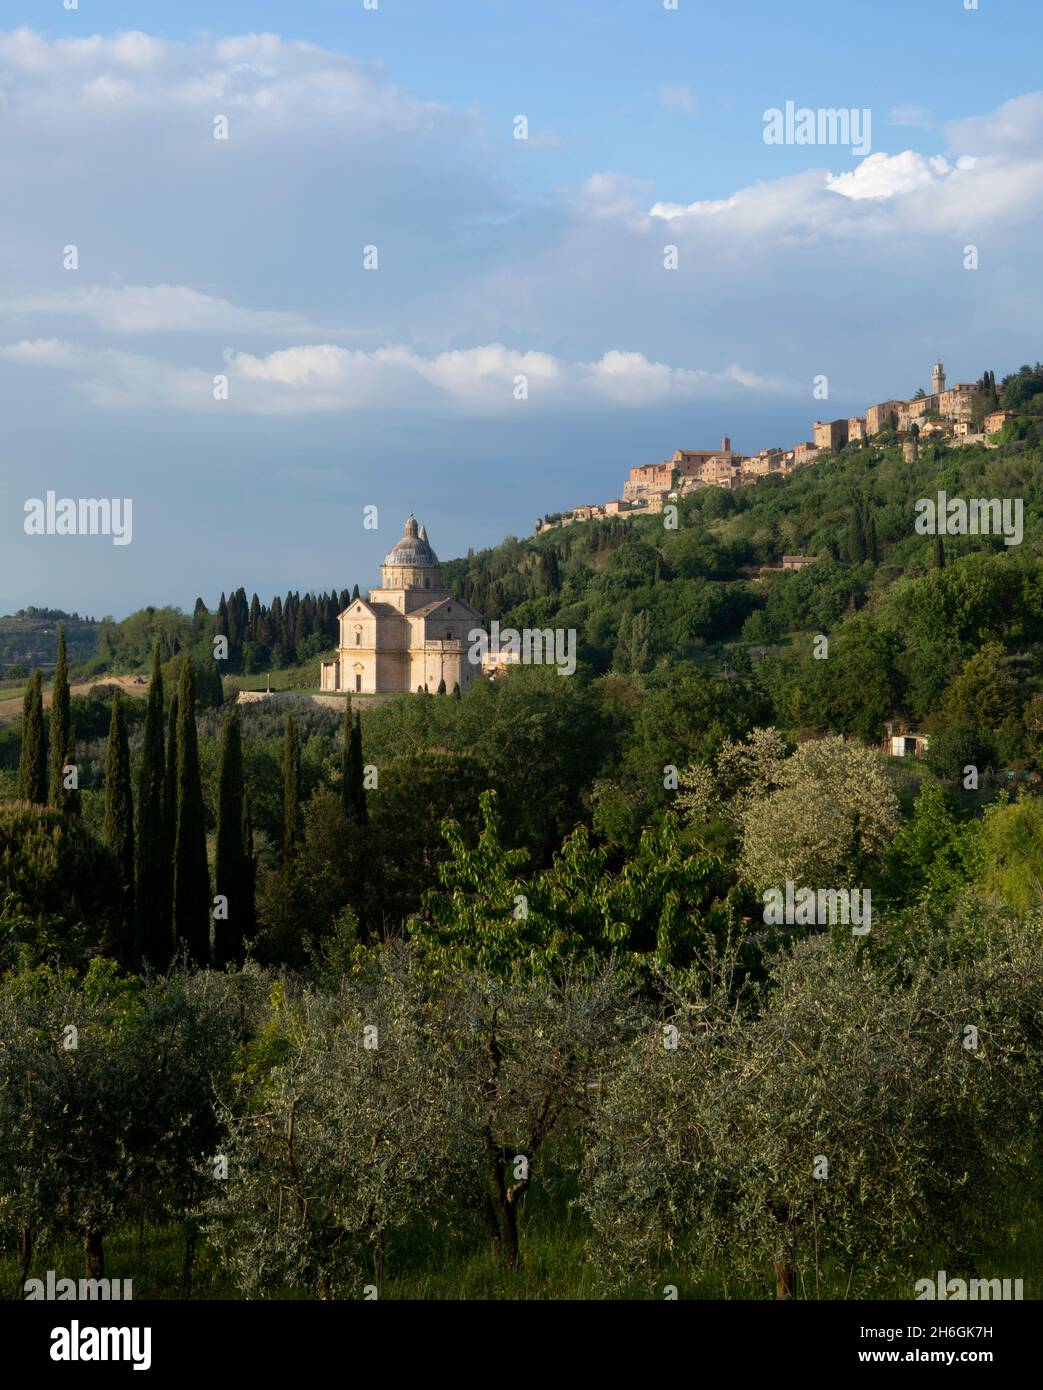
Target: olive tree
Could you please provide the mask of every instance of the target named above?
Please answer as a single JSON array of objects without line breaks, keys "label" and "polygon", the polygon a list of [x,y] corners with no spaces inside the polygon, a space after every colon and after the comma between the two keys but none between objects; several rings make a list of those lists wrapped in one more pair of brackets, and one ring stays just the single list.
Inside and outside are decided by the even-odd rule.
[{"label": "olive tree", "polygon": [[450,1189],[457,1166],[460,1120],[453,1112],[456,1095],[447,1085],[445,1049],[431,1042],[429,986],[406,951],[392,948],[374,955],[361,974],[346,977],[332,993],[277,990],[267,1033],[276,1033],[282,1045],[269,1051],[276,1064],[262,1070],[237,1112],[228,1109],[227,1180],[216,1184],[209,1206],[208,1235],[247,1296],[264,1298],[286,1286],[303,1287],[321,1298],[361,1295],[366,1279],[380,1280],[386,1238],[430,1209]]},{"label": "olive tree", "polygon": [[183,1189],[183,1172],[212,1151],[219,1134],[214,1098],[215,1078],[228,1068],[234,1033],[226,1010],[190,993],[180,975],[148,983],[134,977],[119,977],[113,963],[95,960],[82,980],[43,968],[9,973],[0,983],[0,1173],[2,1210],[19,1228],[22,1265],[27,1274],[34,1239],[57,1234],[73,1235],[82,1243],[87,1277],[104,1275],[104,1235],[130,1217],[134,1198],[151,1197],[169,1214],[182,1215],[175,1195]]},{"label": "olive tree", "polygon": [[631,1276],[668,1253],[719,1266],[755,1283],[771,1270],[778,1298],[820,1288],[825,1264],[863,1294],[881,1278],[908,1272],[929,1243],[940,1244],[954,1259],[967,1257],[1031,1163],[1040,1077],[1043,959],[1037,928],[1013,922],[992,938],[983,958],[941,963],[926,956],[895,971],[876,967],[856,947],[818,938],[775,960],[757,1011],[708,1013],[705,1001],[677,1001],[675,1049],[650,1030],[630,1051],[595,1116],[583,1200],[593,1222],[599,1249],[618,1277]]},{"label": "olive tree", "polygon": [[591,1096],[604,1086],[641,1014],[614,961],[610,961],[573,966],[555,977],[536,975],[514,982],[476,973],[458,974],[444,995],[443,1039],[450,1059],[448,1079],[463,1126],[464,1157],[492,1250],[509,1268],[519,1259],[519,1213],[543,1147],[550,1136],[572,1120],[584,1122],[589,1115]]},{"label": "olive tree", "polygon": [[360,1295],[367,1280],[380,1281],[391,1235],[414,1223],[482,1217],[493,1252],[511,1267],[519,1255],[518,1214],[547,1138],[587,1110],[590,1091],[605,1079],[627,1030],[633,1006],[612,962],[552,978],[527,972],[523,982],[510,982],[459,964],[452,972],[438,967],[426,953],[399,943],[373,951],[329,993],[285,991],[271,1023],[284,1047],[228,1117],[228,1178],[210,1200],[209,1233],[224,1262],[249,1296],[265,1296],[287,1286],[305,1287],[321,1297]]}]

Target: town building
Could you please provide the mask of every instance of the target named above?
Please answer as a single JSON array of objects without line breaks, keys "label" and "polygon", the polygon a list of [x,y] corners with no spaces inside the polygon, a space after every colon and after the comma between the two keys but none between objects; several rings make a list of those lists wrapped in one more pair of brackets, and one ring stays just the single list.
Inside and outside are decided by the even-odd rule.
[{"label": "town building", "polygon": [[730,461],[733,467],[738,467],[745,457],[740,453],[732,450],[730,436],[724,436],[719,450],[677,450],[673,456],[671,462],[679,480],[692,477],[703,477],[702,468],[713,459],[724,459]]},{"label": "town building", "polygon": [[839,419],[828,422],[813,421],[813,428],[814,444],[817,449],[829,451],[836,451],[848,443],[848,419]]},{"label": "town building", "polygon": [[985,433],[975,432],[973,413],[979,400],[977,383],[959,383],[947,388],[944,364],[936,360],[931,369],[931,394],[922,394],[908,400],[889,399],[867,407],[865,415],[813,423],[814,440],[798,442],[791,450],[765,449],[750,457],[732,449],[730,437],[724,436],[719,450],[678,450],[665,462],[632,467],[623,486],[622,497],[601,505],[577,507],[561,516],[560,526],[607,515],[630,516],[662,511],[665,497],[682,498],[698,487],[711,486],[732,489],[745,486],[773,473],[788,474],[844,447],[849,442],[866,442],[885,430],[899,430],[905,437],[901,442],[905,458],[911,462],[919,456],[919,442],[913,435],[950,441],[955,445],[979,443],[1000,431],[1012,412],[995,411],[989,415]]},{"label": "town building", "polygon": [[1016,412],[1008,410],[999,410],[986,415],[984,423],[984,431],[987,436],[999,432],[1009,420],[1016,418]]},{"label": "town building", "polygon": [[909,430],[913,424],[920,424],[930,415],[937,414],[939,407],[939,397],[935,395],[924,395],[899,404],[897,415],[897,426],[899,430]]},{"label": "town building", "polygon": [[629,501],[634,500],[645,492],[656,488],[668,488],[672,485],[674,477],[674,468],[671,462],[643,465],[631,468],[623,490],[623,499]]},{"label": "town building", "polygon": [[867,435],[871,438],[885,429],[892,429],[896,427],[899,407],[905,403],[895,400],[889,400],[869,407],[866,412],[866,427]]}]

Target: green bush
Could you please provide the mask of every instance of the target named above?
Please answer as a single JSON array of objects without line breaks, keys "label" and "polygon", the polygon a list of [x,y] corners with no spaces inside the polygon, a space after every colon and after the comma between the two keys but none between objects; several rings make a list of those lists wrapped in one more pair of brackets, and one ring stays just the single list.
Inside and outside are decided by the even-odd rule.
[{"label": "green bush", "polygon": [[77,818],[65,816],[59,811],[21,801],[0,802],[0,898],[11,898],[36,920],[59,919],[69,924],[90,922],[97,947],[107,944],[120,918],[121,894],[118,867],[108,850],[90,835]]}]

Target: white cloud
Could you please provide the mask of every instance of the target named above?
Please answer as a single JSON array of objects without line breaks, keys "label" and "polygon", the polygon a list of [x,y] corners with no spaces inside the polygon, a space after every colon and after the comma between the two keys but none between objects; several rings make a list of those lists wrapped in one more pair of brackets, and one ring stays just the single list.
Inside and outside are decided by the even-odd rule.
[{"label": "white cloud", "polygon": [[975,161],[969,157],[962,157],[953,166],[942,156],[927,157],[909,150],[893,157],[880,152],[869,155],[852,171],[827,178],[826,185],[831,191],[852,199],[875,198],[886,198],[928,188],[937,188],[949,178],[973,168]]},{"label": "white cloud", "polygon": [[[886,150],[859,161],[835,148],[780,152],[779,170],[815,166],[739,186],[707,186],[689,162],[678,167],[668,200],[646,181],[601,168],[577,186],[534,192],[517,171],[511,132],[402,90],[381,67],[267,33],[179,44],[139,34],[52,41],[22,30],[0,37],[0,184],[12,208],[0,247],[0,309],[16,353],[63,361],[73,389],[96,403],[124,409],[151,403],[254,414],[379,410],[473,414],[521,409],[621,408],[772,389],[776,376],[848,371],[855,408],[867,372],[886,377],[884,350],[913,295],[934,303],[933,344],[969,333],[961,247],[974,240],[1004,283],[978,311],[977,327],[991,333],[998,302],[1016,331],[1043,311],[1027,247],[1043,212],[1043,94],[1033,93],[946,129],[936,151]],[[655,96],[671,109],[693,111],[697,94],[689,87],[665,85]],[[114,352],[128,336],[173,340],[149,356]],[[60,248],[69,241],[80,247],[80,274],[60,272]],[[231,378],[232,400],[212,403],[212,375],[225,369]],[[530,402],[514,403],[510,384],[519,372],[530,378]],[[363,272],[360,250],[379,245],[380,273]],[[211,139],[215,113],[230,117],[229,141]],[[663,269],[667,241],[680,249],[677,272]],[[242,350],[225,366],[216,334]],[[894,108],[892,120],[921,118],[916,108]],[[38,345],[89,338],[90,347]]]},{"label": "white cloud", "polygon": [[182,120],[193,112],[213,115],[213,102],[219,98],[227,114],[240,116],[236,133],[242,141],[308,120],[329,129],[348,120],[353,128],[417,130],[450,113],[438,104],[420,100],[395,86],[384,73],[347,55],[270,34],[252,34],[214,41],[174,42],[137,32],[50,41],[24,27],[12,33],[0,33],[0,66],[6,69],[6,90],[12,111],[52,129],[60,129],[68,110],[77,109],[89,117],[91,105],[112,105],[125,120],[127,106],[132,105],[139,119],[151,113],[166,119],[180,111]]},{"label": "white cloud", "polygon": [[649,216],[669,221],[679,217],[690,216],[706,216],[734,209],[740,201],[740,195],[735,195],[725,199],[698,201],[688,204],[661,202],[654,203],[649,212]]},{"label": "white cloud", "polygon": [[[776,393],[788,389],[784,383],[731,365],[720,371],[681,368],[648,359],[642,353],[612,349],[593,361],[566,360],[545,352],[521,351],[496,343],[426,356],[399,344],[368,352],[327,344],[300,345],[261,355],[232,352],[214,371],[174,366],[155,357],[106,349],[94,350],[59,340],[25,340],[0,348],[0,359],[19,365],[68,372],[74,389],[100,408],[129,410],[163,408],[269,415],[283,415],[394,409],[401,414],[438,412],[480,416],[534,408],[567,413],[607,405],[637,410],[668,401],[689,400],[733,390]],[[228,377],[228,401],[213,400],[214,375]],[[515,399],[515,386],[522,376],[527,381],[528,400]]]},{"label": "white cloud", "polygon": [[108,287],[95,285],[77,289],[34,293],[0,301],[0,315],[11,317],[40,316],[82,317],[89,319],[100,331],[117,334],[148,334],[160,332],[282,333],[307,331],[308,324],[298,314],[276,311],[257,311],[243,308],[185,286],[166,285]]},{"label": "white cloud", "polygon": [[1006,101],[990,113],[950,123],[946,131],[949,148],[960,152],[993,155],[1037,155],[1043,139],[1043,91],[1037,91]]},{"label": "white cloud", "polygon": [[609,170],[590,175],[582,184],[576,202],[577,211],[598,217],[625,218],[638,212],[639,201],[646,197],[651,185],[651,180],[638,180]]},{"label": "white cloud", "polygon": [[21,340],[13,344],[0,346],[0,359],[16,364],[46,367],[75,369],[89,364],[91,357],[89,350],[60,339]]}]

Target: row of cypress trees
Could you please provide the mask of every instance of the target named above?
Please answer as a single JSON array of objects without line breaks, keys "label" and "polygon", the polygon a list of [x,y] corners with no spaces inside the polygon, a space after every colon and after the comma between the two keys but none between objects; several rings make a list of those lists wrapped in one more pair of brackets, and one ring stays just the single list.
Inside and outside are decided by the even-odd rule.
[{"label": "row of cypress trees", "polygon": [[[284,727],[283,778],[283,824],[282,857],[284,872],[288,881],[292,879],[294,850],[300,841],[303,831],[301,792],[301,750],[299,732],[292,714],[287,714]],[[353,716],[349,696],[346,703],[343,731],[341,763],[341,793],[343,805],[350,818],[360,825],[366,825],[368,818],[360,714],[356,711]]]},{"label": "row of cypress trees", "polygon": [[75,736],[71,725],[67,654],[64,626],[60,624],[58,632],[58,650],[50,715],[49,738],[45,736],[41,671],[32,671],[23,701],[21,742],[19,768],[19,795],[21,799],[73,813],[78,812],[78,801],[66,784],[70,780],[65,768],[75,766]]},{"label": "row of cypress trees", "polygon": [[198,636],[211,627],[209,620],[213,616],[212,631],[229,639],[229,670],[241,670],[247,644],[252,650],[253,669],[260,669],[274,658],[284,666],[303,659],[303,649],[308,638],[317,633],[322,648],[337,644],[339,630],[338,614],[360,595],[357,583],[353,590],[343,589],[317,594],[289,591],[283,600],[277,595],[269,606],[261,604],[256,592],[249,603],[242,587],[226,595],[222,592],[216,613],[211,615],[201,597],[197,599],[193,619],[194,635]]},{"label": "row of cypress trees", "polygon": [[[143,753],[138,779],[136,820],[126,715],[122,693],[114,693],[106,753],[103,836],[120,869],[123,886],[123,915],[133,927],[133,958],[163,971],[181,948],[195,965],[241,963],[247,939],[254,935],[256,874],[252,827],[245,797],[241,731],[237,707],[231,707],[221,739],[213,908],[195,714],[195,667],[188,656],[181,665],[177,690],[172,694],[164,738],[164,696],[160,643],[156,644],[146,712]],[[18,793],[24,800],[49,805],[69,816],[79,813],[75,768],[75,737],[71,727],[68,673],[64,628],[60,630],[51,709],[49,770],[44,726],[41,672],[33,672],[24,698]]]},{"label": "row of cypress trees", "polygon": [[[447,695],[447,686],[444,677],[439,683],[436,693],[440,695]],[[431,694],[428,686],[424,684],[418,684],[416,694]],[[452,696],[457,699],[461,698],[461,694],[459,682],[453,684]]]},{"label": "row of cypress trees", "polygon": [[[246,941],[255,933],[255,865],[252,826],[245,798],[241,730],[238,709],[233,705],[223,726],[219,760],[213,911],[195,712],[195,670],[191,658],[185,657],[170,703],[164,740],[164,697],[160,650],[157,644],[146,712],[144,744],[138,787],[137,847],[133,858],[137,957],[161,970],[181,948],[195,966],[242,963]],[[124,786],[129,797],[129,767]]]}]

